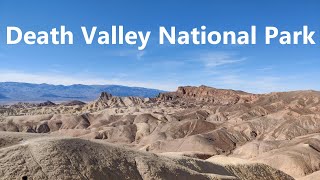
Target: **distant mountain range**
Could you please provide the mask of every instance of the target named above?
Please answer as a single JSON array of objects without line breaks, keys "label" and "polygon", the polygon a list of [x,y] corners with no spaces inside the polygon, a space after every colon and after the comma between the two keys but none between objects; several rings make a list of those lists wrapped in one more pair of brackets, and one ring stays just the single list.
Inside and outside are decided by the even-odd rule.
[{"label": "distant mountain range", "polygon": [[82,85],[80,84],[67,86],[61,85],[39,84],[24,83],[8,82],[0,82],[0,102],[18,102],[41,101],[48,101],[46,100],[55,101],[80,100],[85,101],[89,101],[93,100],[97,98],[101,92],[107,92],[115,96],[128,96],[149,97],[153,97],[157,96],[161,92],[165,91],[155,89],[151,89],[138,87],[130,87],[118,85]]},{"label": "distant mountain range", "polygon": [[7,97],[1,94],[0,95],[0,100],[5,99],[9,99]]}]

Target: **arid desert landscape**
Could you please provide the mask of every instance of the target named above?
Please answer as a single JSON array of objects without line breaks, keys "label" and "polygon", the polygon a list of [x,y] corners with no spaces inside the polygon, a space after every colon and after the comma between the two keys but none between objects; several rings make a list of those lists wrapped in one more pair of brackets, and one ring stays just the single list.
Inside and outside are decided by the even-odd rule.
[{"label": "arid desert landscape", "polygon": [[317,179],[320,174],[320,92],[314,91],[303,91],[277,92],[265,94],[253,94],[241,91],[220,89],[204,86],[196,87],[187,86],[178,88],[176,92],[163,92],[154,98],[128,97],[119,97],[103,91],[95,101],[85,102],[76,100],[60,103],[54,103],[50,101],[39,103],[18,103],[0,106],[0,179],[151,179],[239,179],[298,180]]}]

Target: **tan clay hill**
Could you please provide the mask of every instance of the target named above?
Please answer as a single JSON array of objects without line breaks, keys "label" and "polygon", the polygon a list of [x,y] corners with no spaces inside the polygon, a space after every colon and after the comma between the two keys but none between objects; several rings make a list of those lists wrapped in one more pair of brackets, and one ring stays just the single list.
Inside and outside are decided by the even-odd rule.
[{"label": "tan clay hill", "polygon": [[116,97],[104,92],[96,101],[86,104],[78,101],[56,104],[49,102],[38,104],[31,104],[24,103],[0,107],[0,179],[19,179],[23,178],[36,179],[190,179],[316,179],[320,173],[320,92],[312,91],[302,91],[261,94],[252,94],[240,91],[224,90],[202,86],[198,87],[179,87],[176,92],[164,93],[155,98],[123,97]]}]

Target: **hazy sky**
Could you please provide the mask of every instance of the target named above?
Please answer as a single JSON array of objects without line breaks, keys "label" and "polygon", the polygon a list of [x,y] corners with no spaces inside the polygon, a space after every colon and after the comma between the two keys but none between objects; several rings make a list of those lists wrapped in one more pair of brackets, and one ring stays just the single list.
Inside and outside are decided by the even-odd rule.
[{"label": "hazy sky", "polygon": [[[194,2],[165,0],[157,1],[101,1],[96,0],[86,1],[73,0],[68,1],[56,0],[51,2],[36,0],[23,1],[11,0],[1,0],[0,5],[0,81],[11,81],[58,84],[113,84],[148,87],[166,90],[173,90],[180,85],[207,85],[219,88],[227,88],[238,89],[253,92],[265,92],[304,89],[313,89],[320,90],[320,43],[314,46],[304,45],[298,45],[284,46],[276,44],[270,46],[264,45],[264,26],[276,26],[280,29],[292,31],[301,30],[303,25],[308,25],[312,29],[320,33],[320,1],[288,1],[249,1],[223,0],[219,1],[199,0]],[[185,46],[175,45],[159,46],[157,33],[159,26],[176,26],[178,30],[185,30],[190,31],[194,28],[200,28],[202,24],[206,26],[208,30],[249,30],[251,25],[256,25],[258,29],[258,44],[242,46],[236,45],[189,45]],[[152,31],[153,35],[144,51],[138,51],[137,46],[121,45],[84,45],[80,26],[97,26],[101,30],[111,30],[110,25],[123,25],[126,31],[133,30]],[[74,45],[62,45],[58,46],[50,45],[6,45],[6,26],[18,26],[24,31],[31,30],[35,31],[48,30],[64,25],[76,35]],[[315,39],[320,39],[317,33]]]}]

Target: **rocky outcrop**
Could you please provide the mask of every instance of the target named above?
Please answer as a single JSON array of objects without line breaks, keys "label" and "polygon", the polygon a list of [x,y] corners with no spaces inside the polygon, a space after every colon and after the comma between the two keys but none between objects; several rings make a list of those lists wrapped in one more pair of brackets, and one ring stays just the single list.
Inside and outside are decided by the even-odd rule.
[{"label": "rocky outcrop", "polygon": [[102,102],[108,102],[110,99],[111,101],[112,95],[106,92],[102,92],[100,95],[100,96],[97,101]]},{"label": "rocky outcrop", "polygon": [[39,103],[38,105],[39,107],[46,106],[55,106],[56,104],[50,101],[46,101],[42,103]]},{"label": "rocky outcrop", "polygon": [[252,102],[258,98],[258,95],[246,93],[241,91],[227,90],[211,88],[211,87],[204,86],[196,87],[186,86],[184,87],[179,87],[177,91],[176,92],[162,93],[158,96],[159,100],[162,101],[181,100],[185,100],[189,101],[192,100],[200,102],[225,105],[241,103],[245,102],[249,103]]},{"label": "rocky outcrop", "polygon": [[93,102],[96,104],[94,106],[102,108],[109,107],[124,107],[133,106],[142,105],[146,102],[145,100],[149,98],[133,97],[123,97],[113,96],[110,94],[106,92],[102,92],[100,96],[97,101]]}]

